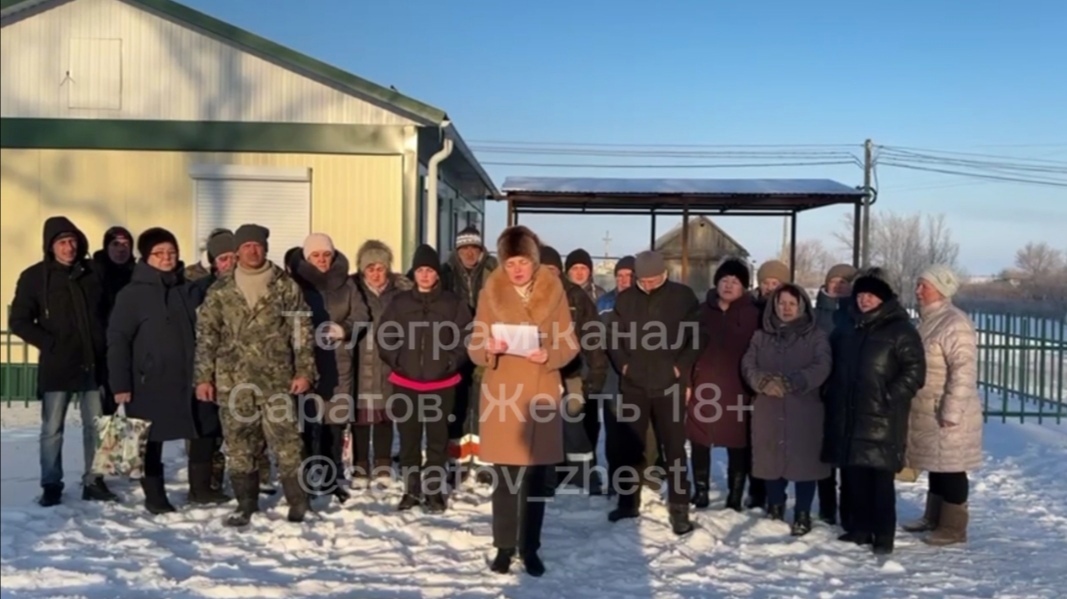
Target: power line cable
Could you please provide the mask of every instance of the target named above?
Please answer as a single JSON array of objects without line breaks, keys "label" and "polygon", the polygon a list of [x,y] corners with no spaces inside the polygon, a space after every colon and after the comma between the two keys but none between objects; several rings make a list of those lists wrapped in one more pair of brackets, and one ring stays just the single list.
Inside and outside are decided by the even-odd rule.
[{"label": "power line cable", "polygon": [[1052,186],[1059,187],[1067,187],[1067,180],[1050,180],[1016,177],[1011,177],[999,175],[975,173],[936,168],[914,164],[909,164],[890,160],[881,162],[882,165],[914,170],[961,176],[972,177],[993,180],[1022,183]]},{"label": "power line cable", "polygon": [[992,154],[928,149],[905,146],[883,145],[879,147],[888,151],[893,151],[928,155],[943,154],[958,156],[968,156],[990,158],[1013,161],[1048,163],[1067,167],[1067,161],[1055,160],[1051,160],[1047,158],[1025,157],[1011,156]]},{"label": "power line cable", "polygon": [[485,165],[560,168],[594,168],[617,169],[705,169],[728,168],[766,168],[811,166],[856,165],[855,161],[835,160],[821,161],[781,162],[725,164],[654,164],[640,163],[630,164],[608,163],[555,163],[533,162],[479,161]]}]

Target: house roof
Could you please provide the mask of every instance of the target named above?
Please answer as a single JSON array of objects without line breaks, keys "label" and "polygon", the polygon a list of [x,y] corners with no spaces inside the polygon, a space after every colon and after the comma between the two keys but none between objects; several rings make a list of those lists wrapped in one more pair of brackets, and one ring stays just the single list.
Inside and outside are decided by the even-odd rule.
[{"label": "house roof", "polygon": [[[702,223],[712,227],[730,242],[739,249],[743,257],[747,257],[750,255],[746,248],[708,217],[701,215],[689,218],[689,228],[691,232],[693,227]],[[654,243],[656,248],[661,248],[665,247],[667,243],[671,242],[682,235],[683,223],[680,222],[667,232],[656,239]]]},{"label": "house roof", "polygon": [[[326,83],[338,90],[360,98],[410,119],[423,126],[444,128],[445,134],[453,139],[456,149],[460,151],[475,170],[494,196],[499,194],[495,185],[479,163],[443,110],[370,81],[253,33],[171,0],[121,0],[127,3],[161,15],[255,53],[297,73]],[[0,17],[5,19],[18,13],[40,7],[55,0],[0,0]]]},{"label": "house roof", "polygon": [[580,208],[591,211],[650,209],[654,207],[680,207],[684,204],[692,210],[720,210],[795,211],[837,204],[855,203],[864,197],[863,191],[829,179],[695,179],[673,178],[618,178],[508,177],[502,188],[507,198],[520,208]]}]

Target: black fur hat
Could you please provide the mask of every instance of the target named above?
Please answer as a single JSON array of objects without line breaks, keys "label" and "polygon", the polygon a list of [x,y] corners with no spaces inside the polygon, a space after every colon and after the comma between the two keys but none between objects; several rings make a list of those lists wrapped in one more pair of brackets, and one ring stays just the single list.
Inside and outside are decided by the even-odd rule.
[{"label": "black fur hat", "polygon": [[854,298],[861,293],[870,293],[885,302],[898,297],[887,280],[886,274],[884,270],[878,267],[874,267],[860,272],[852,284],[852,294]]},{"label": "black fur hat", "polygon": [[528,258],[536,266],[540,264],[540,250],[541,244],[537,235],[527,227],[518,225],[506,228],[497,239],[497,253],[499,262],[504,264],[509,258],[521,256]]},{"label": "black fur hat", "polygon": [[152,251],[155,246],[165,243],[171,243],[177,251],[179,248],[176,237],[169,231],[160,227],[154,227],[148,229],[141,233],[137,240],[137,251],[142,259],[146,259]]},{"label": "black fur hat", "polygon": [[714,275],[713,284],[717,286],[721,279],[730,276],[737,278],[744,289],[749,289],[751,282],[751,272],[749,267],[743,260],[736,258],[727,258],[718,267]]}]

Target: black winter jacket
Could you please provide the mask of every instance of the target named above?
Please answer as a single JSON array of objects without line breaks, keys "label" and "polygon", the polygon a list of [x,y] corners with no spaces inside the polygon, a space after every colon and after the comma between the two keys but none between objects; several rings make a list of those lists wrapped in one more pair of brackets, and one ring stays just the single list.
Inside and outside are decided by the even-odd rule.
[{"label": "black winter jacket", "polygon": [[107,330],[109,384],[113,393],[132,392],[131,402],[125,407],[128,416],[150,420],[149,439],[153,441],[215,437],[221,433],[217,404],[195,400],[193,376],[196,306],[191,283],[185,282],[181,264],[173,273],[164,274],[142,261],[135,266],[131,281],[117,296],[114,310]]},{"label": "black winter jacket", "polygon": [[896,300],[890,300],[870,312],[864,314],[853,308],[853,325],[836,329],[831,337],[833,356],[833,370],[825,389],[826,415],[822,461],[842,467],[855,466],[897,472],[903,467],[908,431],[908,420],[912,398],[925,383],[926,367],[924,346],[907,313]]},{"label": "black winter jacket", "polygon": [[[686,285],[669,280],[649,294],[635,285],[625,290],[617,296],[608,333],[609,355],[616,369],[621,373],[626,369],[626,373],[621,376],[621,384],[635,387],[651,392],[668,392],[677,384],[687,387],[691,385],[692,366],[700,354],[702,342],[700,330],[700,305],[694,291]],[[680,374],[677,378],[674,373],[676,367]]]},{"label": "black winter jacket", "polygon": [[[73,392],[95,390],[104,383],[106,305],[103,288],[99,275],[88,257],[88,241],[84,234],[66,217],[50,217],[44,222],[43,233],[44,259],[24,270],[19,276],[9,314],[9,328],[11,332],[39,350],[37,386],[38,395],[58,391]],[[76,235],[78,248],[76,261],[69,267],[56,262],[52,249],[52,242],[64,232]]]},{"label": "black winter jacket", "polygon": [[395,374],[414,381],[427,382],[439,381],[458,373],[469,359],[464,338],[473,318],[466,301],[438,284],[431,291],[423,293],[416,288],[398,293],[387,306],[381,318],[377,339],[379,355]]},{"label": "black winter jacket", "polygon": [[604,337],[601,333],[603,327],[595,305],[585,290],[566,279],[561,279],[568,302],[576,333],[581,343],[581,351],[578,357],[562,369],[561,373],[564,379],[577,376],[582,378],[584,394],[588,397],[599,394],[603,391],[609,366]]}]

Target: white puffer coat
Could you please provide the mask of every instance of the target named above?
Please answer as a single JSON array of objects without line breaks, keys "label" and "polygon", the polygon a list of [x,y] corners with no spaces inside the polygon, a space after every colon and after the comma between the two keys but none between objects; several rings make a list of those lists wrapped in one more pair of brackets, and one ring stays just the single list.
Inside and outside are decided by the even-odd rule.
[{"label": "white puffer coat", "polygon": [[[909,467],[926,472],[967,472],[977,468],[983,463],[983,409],[977,386],[978,358],[975,326],[969,316],[947,299],[920,309],[920,323],[918,329],[924,343],[927,368],[925,383],[911,403],[906,461]],[[956,424],[942,427],[942,421]]]}]

